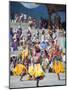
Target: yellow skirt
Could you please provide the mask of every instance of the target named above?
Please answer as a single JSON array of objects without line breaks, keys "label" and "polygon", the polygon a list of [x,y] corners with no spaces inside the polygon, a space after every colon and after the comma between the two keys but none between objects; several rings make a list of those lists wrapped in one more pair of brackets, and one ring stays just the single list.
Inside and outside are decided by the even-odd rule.
[{"label": "yellow skirt", "polygon": [[55,73],[59,74],[60,73],[64,73],[64,67],[62,62],[60,61],[56,62],[58,61],[54,61],[53,65],[53,69],[55,72]]},{"label": "yellow skirt", "polygon": [[28,71],[30,75],[36,77],[34,78],[38,77],[41,77],[45,75],[45,74],[42,69],[40,64],[35,64],[34,66],[30,66]]},{"label": "yellow skirt", "polygon": [[28,73],[32,76],[36,75],[35,74],[35,71],[33,66],[29,66]]},{"label": "yellow skirt", "polygon": [[26,72],[27,70],[25,66],[21,64],[17,64],[15,68],[12,70],[14,71],[12,71],[14,76],[18,76],[21,75],[22,72]]}]

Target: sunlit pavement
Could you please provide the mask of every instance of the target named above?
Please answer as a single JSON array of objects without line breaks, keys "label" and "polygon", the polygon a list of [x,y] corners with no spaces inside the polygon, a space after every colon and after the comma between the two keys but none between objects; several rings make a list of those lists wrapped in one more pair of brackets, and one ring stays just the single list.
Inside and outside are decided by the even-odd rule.
[{"label": "sunlit pavement", "polygon": [[[54,73],[46,73],[44,79],[39,81],[39,86],[46,86],[59,85],[65,85],[65,74],[64,73],[62,74],[61,72],[60,76],[60,80],[58,80],[58,78],[56,74]],[[10,76],[10,88],[15,88],[28,87],[36,87],[37,85],[37,81],[36,80],[32,80],[28,81],[26,80],[27,76],[24,76],[21,82],[20,80],[20,76]]]}]

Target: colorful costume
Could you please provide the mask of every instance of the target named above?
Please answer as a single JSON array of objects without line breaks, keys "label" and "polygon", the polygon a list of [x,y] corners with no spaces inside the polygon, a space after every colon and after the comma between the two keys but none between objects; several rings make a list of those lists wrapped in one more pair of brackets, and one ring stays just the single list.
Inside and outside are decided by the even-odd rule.
[{"label": "colorful costume", "polygon": [[53,69],[55,73],[60,74],[58,73],[63,73],[64,71],[64,67],[62,62],[61,61],[57,61],[55,60],[53,64]]},{"label": "colorful costume", "polygon": [[61,50],[60,52],[59,48],[60,47],[56,48],[55,48],[52,53],[53,66],[53,71],[57,74],[65,72],[64,71],[64,66],[62,62]]},{"label": "colorful costume", "polygon": [[42,69],[40,62],[41,56],[40,49],[38,48],[35,49],[37,50],[33,50],[33,65],[29,67],[28,73],[31,74],[29,75],[33,77],[33,79],[37,79],[37,78],[41,79],[41,77],[44,77],[44,71]]},{"label": "colorful costume", "polygon": [[21,75],[22,72],[26,72],[27,70],[25,66],[21,64],[17,64],[13,70],[12,69],[13,75],[17,76],[16,75],[18,76]]}]

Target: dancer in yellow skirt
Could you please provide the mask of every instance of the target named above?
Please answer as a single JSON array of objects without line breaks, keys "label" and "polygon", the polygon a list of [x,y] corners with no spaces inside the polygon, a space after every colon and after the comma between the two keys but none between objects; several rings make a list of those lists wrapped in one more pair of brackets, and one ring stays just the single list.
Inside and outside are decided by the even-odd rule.
[{"label": "dancer in yellow skirt", "polygon": [[[40,62],[41,57],[39,45],[37,44],[36,44],[34,49],[33,50],[33,65],[30,66],[28,72],[31,76],[31,79],[38,79],[36,78],[42,79],[44,76],[44,71],[42,69]],[[30,78],[29,77],[29,79],[30,79]]]},{"label": "dancer in yellow skirt", "polygon": [[63,63],[59,60],[57,61],[56,59],[53,64],[53,71],[57,74],[59,81],[60,79],[60,75],[58,74],[63,73],[64,73],[64,68]]},{"label": "dancer in yellow skirt", "polygon": [[53,51],[53,59],[52,57],[53,61],[53,71],[57,74],[59,81],[60,79],[60,75],[59,74],[64,72],[64,66],[62,61],[62,57],[61,53],[62,53],[60,49],[59,50],[59,46],[56,45],[55,49]]}]

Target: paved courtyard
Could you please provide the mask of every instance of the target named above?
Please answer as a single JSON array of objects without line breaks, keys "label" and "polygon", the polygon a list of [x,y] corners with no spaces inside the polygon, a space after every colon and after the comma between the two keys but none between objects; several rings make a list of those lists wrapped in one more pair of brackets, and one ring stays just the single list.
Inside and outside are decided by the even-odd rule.
[{"label": "paved courtyard", "polygon": [[[60,74],[60,76],[61,80],[58,80],[58,78],[56,74],[54,73],[46,73],[44,79],[39,81],[39,86],[46,86],[59,85],[65,85],[65,74]],[[26,77],[25,75],[22,81],[20,81],[20,76],[10,76],[10,88],[17,88],[30,87],[36,87],[37,83],[37,81],[36,80],[32,80],[28,81],[26,79],[27,75]]]}]

